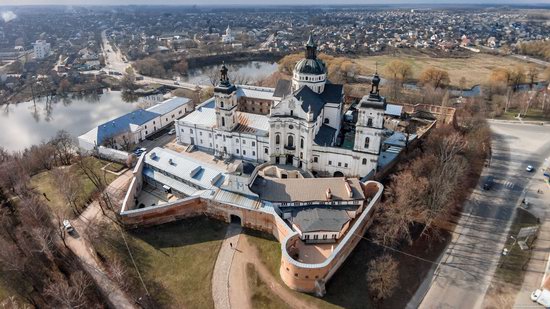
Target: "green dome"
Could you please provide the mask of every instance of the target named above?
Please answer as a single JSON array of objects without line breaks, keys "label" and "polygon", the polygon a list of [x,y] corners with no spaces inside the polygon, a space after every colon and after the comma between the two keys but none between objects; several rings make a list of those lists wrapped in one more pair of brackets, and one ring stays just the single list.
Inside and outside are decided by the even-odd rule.
[{"label": "green dome", "polygon": [[298,73],[309,74],[318,75],[325,74],[326,72],[325,64],[320,60],[318,59],[307,59],[307,58],[299,61],[296,65],[294,71]]}]

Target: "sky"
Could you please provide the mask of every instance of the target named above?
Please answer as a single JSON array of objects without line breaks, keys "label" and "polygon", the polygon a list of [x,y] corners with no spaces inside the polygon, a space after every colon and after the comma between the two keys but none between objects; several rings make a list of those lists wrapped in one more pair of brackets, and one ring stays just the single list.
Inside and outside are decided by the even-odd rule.
[{"label": "sky", "polygon": [[262,0],[211,0],[206,2],[199,0],[0,0],[0,6],[5,5],[153,5],[157,4],[180,5],[203,5],[206,3],[209,5],[273,5],[313,5],[311,4],[324,5],[353,4],[411,4],[415,3],[452,4],[464,4],[468,3],[475,4],[531,4],[535,3],[540,4],[550,4],[550,0]]}]

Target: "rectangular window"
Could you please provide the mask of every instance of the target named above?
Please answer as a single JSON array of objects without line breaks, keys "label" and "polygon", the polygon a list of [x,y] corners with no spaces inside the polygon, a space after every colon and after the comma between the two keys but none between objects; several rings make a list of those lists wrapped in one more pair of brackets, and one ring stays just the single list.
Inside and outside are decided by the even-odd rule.
[{"label": "rectangular window", "polygon": [[324,240],[328,239],[327,238],[327,234],[324,234],[323,237]]},{"label": "rectangular window", "polygon": [[317,240],[318,239],[318,235],[314,235],[314,240]]},{"label": "rectangular window", "polygon": [[246,144],[246,140],[243,139],[242,142],[242,144]]},{"label": "rectangular window", "polygon": [[246,155],[246,150],[243,150],[243,155]]},{"label": "rectangular window", "polygon": [[338,162],[338,167],[341,167],[342,163],[341,165],[341,162]]},{"label": "rectangular window", "polygon": [[314,163],[318,163],[318,157],[314,157],[313,160]]},{"label": "rectangular window", "polygon": [[345,163],[344,167],[345,165],[345,168],[348,168],[348,163]]},{"label": "rectangular window", "polygon": [[253,147],[257,145],[256,144],[253,140],[252,145]]},{"label": "rectangular window", "polygon": [[190,129],[190,133],[192,134],[193,133],[193,129]]},{"label": "rectangular window", "polygon": [[264,148],[264,153],[267,154],[268,154],[268,148]]},{"label": "rectangular window", "polygon": [[309,234],[305,234],[304,237],[305,240],[309,240],[310,236]]},{"label": "rectangular window", "polygon": [[329,160],[328,163],[328,165],[332,165],[332,161]]}]

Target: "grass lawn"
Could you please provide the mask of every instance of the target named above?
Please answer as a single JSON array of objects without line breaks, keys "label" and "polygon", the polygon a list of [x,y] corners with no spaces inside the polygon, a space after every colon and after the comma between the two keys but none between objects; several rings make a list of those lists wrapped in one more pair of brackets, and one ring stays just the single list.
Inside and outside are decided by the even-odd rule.
[{"label": "grass lawn", "polygon": [[[432,265],[404,255],[390,252],[399,263],[399,280],[401,284],[390,298],[374,304],[369,295],[366,274],[368,270],[368,262],[382,252],[380,247],[365,241],[361,241],[352,253],[328,283],[326,287],[327,293],[323,298],[318,298],[312,295],[291,291],[318,308],[404,308],[419,286]],[[279,274],[280,256],[281,258],[280,244],[270,235],[254,231],[246,230],[246,236],[249,243],[257,247],[261,260],[284,287]],[[449,233],[444,233],[442,242],[434,241],[430,243],[422,239],[415,241],[412,246],[401,248],[404,252],[424,258],[435,262],[451,237]]]},{"label": "grass lawn", "polygon": [[[501,256],[499,262],[499,266],[497,269],[496,274],[496,278],[507,283],[520,286],[523,282],[524,272],[523,268],[529,261],[531,254],[531,250],[527,250],[523,251],[519,246],[510,236],[516,236],[521,228],[538,225],[537,218],[527,211],[521,208],[517,208],[517,212],[513,222],[512,223],[508,236],[506,246],[510,251],[507,256]],[[531,237],[530,242],[534,241]],[[528,246],[532,243],[528,242]],[[514,246],[510,249],[513,243]]]},{"label": "grass lawn", "polygon": [[[373,72],[377,62],[383,76],[384,74],[384,66],[393,60],[398,59],[411,64],[413,71],[413,78],[417,79],[423,70],[431,66],[449,71],[451,85],[458,87],[463,76],[466,80],[466,87],[469,88],[475,85],[485,83],[488,79],[493,69],[500,68],[512,68],[517,65],[521,65],[525,67],[527,65],[518,59],[481,53],[473,54],[467,58],[437,58],[421,53],[399,53],[395,55],[385,55],[362,57],[356,61],[365,66]],[[540,68],[541,72],[545,68]]]},{"label": "grass lawn", "polygon": [[[530,109],[527,114],[527,115],[522,116],[523,121],[524,120],[539,121],[546,121],[550,120],[550,116],[544,116],[543,112],[540,110]],[[518,115],[519,111],[520,110],[508,109],[509,110],[505,113],[496,118],[503,119],[507,119],[512,120],[517,119],[516,116]]]},{"label": "grass lawn", "polygon": [[[75,215],[57,187],[53,176],[52,171],[45,171],[32,177],[31,182],[32,187],[41,195],[45,193],[49,201],[45,201],[51,209],[61,209],[64,215],[70,217],[74,217]],[[95,186],[77,166],[73,165],[73,166],[62,168],[69,168],[71,172],[78,176],[81,183],[81,192],[78,198],[78,206],[85,207],[88,201],[95,190]],[[96,170],[102,174],[105,172],[100,169],[110,162],[91,157],[87,160],[92,160]],[[106,173],[106,179],[109,184],[111,182],[118,177],[110,173]]]},{"label": "grass lawn", "polygon": [[246,271],[248,283],[252,294],[251,299],[251,303],[253,308],[275,309],[279,309],[290,308],[286,303],[277,296],[273,294],[267,286],[265,282],[261,279],[255,269],[254,265],[249,262],[246,266]]},{"label": "grass lawn", "polygon": [[[211,288],[211,280],[218,252],[225,235],[227,225],[221,222],[202,217],[174,222],[154,227],[129,231],[128,241],[137,264],[149,291],[156,302],[163,308],[213,308],[213,304]],[[140,285],[124,244],[120,239],[120,234],[116,232],[107,234],[100,246],[95,247],[108,264],[113,257],[118,256],[126,262],[129,270],[129,279],[134,281],[133,286],[139,287]],[[135,287],[134,291],[140,289]]]}]

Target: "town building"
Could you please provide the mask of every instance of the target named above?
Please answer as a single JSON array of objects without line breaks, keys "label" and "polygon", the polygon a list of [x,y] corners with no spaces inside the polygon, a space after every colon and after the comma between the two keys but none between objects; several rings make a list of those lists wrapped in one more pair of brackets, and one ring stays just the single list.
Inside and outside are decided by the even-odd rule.
[{"label": "town building", "polygon": [[232,31],[229,25],[228,26],[225,31],[225,34],[223,34],[221,39],[222,41],[222,43],[229,44],[233,43],[235,40],[234,36],[233,35]]},{"label": "town building", "polygon": [[[214,90],[214,96],[197,107],[194,112],[176,122],[177,139],[179,143],[196,146],[200,149],[211,153],[216,157],[225,159],[233,157],[258,163],[267,162],[278,164],[286,164],[312,172],[317,175],[330,176],[364,177],[376,173],[382,142],[386,104],[384,98],[379,93],[380,78],[375,75],[371,92],[361,100],[358,109],[358,118],[355,132],[349,136],[341,137],[343,117],[343,85],[330,83],[327,79],[327,70],[325,65],[317,56],[317,46],[311,37],[306,44],[305,57],[296,64],[291,81],[280,80],[275,88],[270,88],[236,85],[232,84],[228,75],[228,69],[223,65],[221,71],[221,78]],[[341,140],[346,138],[350,141],[342,146]]]},{"label": "town building", "polygon": [[43,59],[49,56],[51,51],[51,47],[49,42],[48,44],[45,40],[37,40],[34,44],[33,42],[34,58],[37,59]]},{"label": "town building", "polygon": [[80,149],[86,151],[92,151],[96,149],[100,146],[104,146],[115,149],[129,149],[153,134],[170,125],[193,109],[192,100],[182,97],[174,97],[146,109],[139,109],[102,124],[82,135],[78,137],[78,141]]}]

